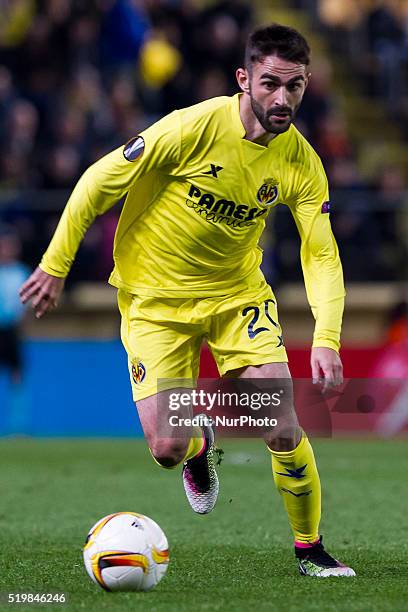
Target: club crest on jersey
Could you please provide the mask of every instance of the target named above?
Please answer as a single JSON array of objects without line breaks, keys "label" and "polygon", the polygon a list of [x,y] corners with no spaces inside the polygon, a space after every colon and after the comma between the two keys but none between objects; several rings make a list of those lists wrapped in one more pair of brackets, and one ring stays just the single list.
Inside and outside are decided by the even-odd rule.
[{"label": "club crest on jersey", "polygon": [[141,361],[136,361],[138,362],[132,363],[132,378],[135,384],[139,384],[144,380],[146,373],[146,369],[144,365]]},{"label": "club crest on jersey", "polygon": [[132,162],[136,161],[144,152],[144,139],[140,136],[138,136],[133,138],[125,144],[123,151],[123,155],[127,161]]},{"label": "club crest on jersey", "polygon": [[263,185],[260,188],[257,193],[257,199],[260,204],[267,206],[273,204],[277,200],[278,196],[278,186],[279,182],[273,178],[264,179]]}]

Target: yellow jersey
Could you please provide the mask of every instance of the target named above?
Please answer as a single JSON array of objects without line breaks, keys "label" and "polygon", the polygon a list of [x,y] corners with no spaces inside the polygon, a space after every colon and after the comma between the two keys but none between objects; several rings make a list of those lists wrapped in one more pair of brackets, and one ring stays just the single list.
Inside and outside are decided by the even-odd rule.
[{"label": "yellow jersey", "polygon": [[114,247],[114,269],[109,280],[112,285],[138,295],[167,298],[224,296],[260,286],[264,278],[260,268],[263,253],[258,244],[268,212],[279,204],[289,206],[301,236],[301,259],[307,294],[316,322],[313,345],[338,349],[345,291],[338,249],[330,227],[327,180],[321,161],[311,146],[293,125],[285,133],[275,136],[266,147],[246,140],[239,109],[240,93],[232,97],[218,97],[185,109],[174,111],[145,130],[128,144],[115,150],[92,165],[82,176],[71,195],[52,240],[40,264],[41,270],[62,278],[68,274],[83,235],[96,216],[105,212],[123,196],[127,194],[116,232]]}]

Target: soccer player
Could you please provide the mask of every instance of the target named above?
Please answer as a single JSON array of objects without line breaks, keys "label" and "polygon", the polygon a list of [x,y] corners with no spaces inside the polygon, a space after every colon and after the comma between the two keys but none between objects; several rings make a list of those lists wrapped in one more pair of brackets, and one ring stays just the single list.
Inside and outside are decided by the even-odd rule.
[{"label": "soccer player", "polygon": [[[52,240],[40,264],[21,289],[22,302],[32,299],[37,318],[56,306],[83,235],[96,216],[104,213],[123,195],[128,194],[115,235],[114,268],[109,282],[118,289],[118,301],[122,317],[121,336],[129,358],[130,378],[140,420],[153,458],[162,467],[171,468],[183,463],[183,483],[192,509],[203,514],[213,509],[218,493],[218,480],[215,468],[214,435],[211,426],[196,427],[190,439],[159,436],[156,409],[167,390],[178,386],[180,379],[197,380],[200,346],[205,336],[222,376],[291,380],[278,319],[275,299],[260,270],[262,254],[258,246],[268,212],[277,204],[289,206],[301,236],[301,258],[307,294],[316,323],[311,354],[312,379],[323,379],[325,388],[342,383],[342,366],[338,351],[345,292],[338,250],[330,228],[327,179],[319,157],[292,123],[310,78],[309,67],[310,48],[304,37],[292,28],[275,24],[255,30],[248,39],[244,66],[235,72],[241,92],[231,97],[218,97],[170,114],[98,161],[84,173],[71,195]],[[355,575],[354,571],[336,560],[324,550],[318,531],[321,511],[320,483],[312,448],[304,432],[300,429],[293,404],[288,402],[284,416],[265,438],[272,460],[273,479],[282,497],[295,538],[295,552],[301,574],[318,577]]]}]

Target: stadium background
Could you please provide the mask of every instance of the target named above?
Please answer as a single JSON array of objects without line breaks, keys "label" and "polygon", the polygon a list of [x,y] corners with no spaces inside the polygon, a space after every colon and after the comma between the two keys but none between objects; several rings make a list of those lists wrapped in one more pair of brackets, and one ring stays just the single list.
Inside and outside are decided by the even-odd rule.
[{"label": "stadium background", "polygon": [[[323,158],[331,186],[332,222],[342,257],[348,292],[343,338],[343,358],[346,377],[394,376],[403,379],[407,373],[407,303],[408,199],[407,195],[408,153],[406,141],[408,130],[408,20],[407,3],[395,0],[299,0],[250,3],[242,0],[215,2],[156,0],[96,0],[91,2],[58,0],[0,2],[0,235],[14,232],[21,244],[19,259],[29,270],[35,267],[47,245],[72,187],[89,164],[174,108],[190,105],[209,97],[237,92],[234,73],[241,60],[246,33],[256,24],[274,20],[298,27],[312,43],[313,75],[296,123]],[[115,291],[105,283],[112,265],[111,249],[120,204],[96,222],[86,236],[68,281],[62,308],[39,322],[15,305],[13,314],[0,320],[0,327],[21,318],[24,339],[22,379],[15,382],[2,367],[0,378],[0,434],[58,435],[133,435],[140,432],[130,398],[124,351],[119,343]],[[302,282],[297,231],[288,211],[282,206],[271,220],[264,241],[264,271],[278,295],[280,314],[294,376],[309,377],[308,352],[313,325]],[[203,350],[202,375],[217,374],[207,350]],[[5,259],[0,265],[7,279]]]}]

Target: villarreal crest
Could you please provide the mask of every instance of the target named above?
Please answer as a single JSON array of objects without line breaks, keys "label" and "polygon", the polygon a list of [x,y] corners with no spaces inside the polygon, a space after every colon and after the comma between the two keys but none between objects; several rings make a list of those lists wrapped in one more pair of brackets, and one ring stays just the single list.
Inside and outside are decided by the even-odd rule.
[{"label": "villarreal crest", "polygon": [[137,361],[132,363],[132,377],[135,384],[139,384],[144,380],[146,373],[146,369],[144,365],[141,361]]},{"label": "villarreal crest", "polygon": [[273,204],[277,200],[278,196],[278,186],[279,182],[273,178],[264,179],[263,185],[260,188],[257,193],[257,199],[260,204],[267,206]]}]

